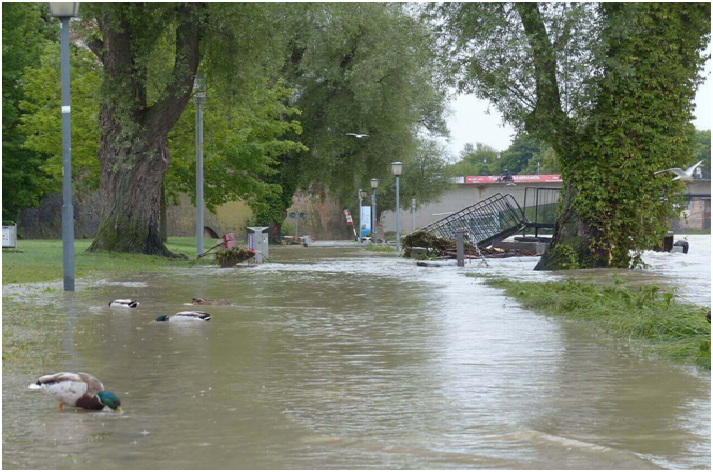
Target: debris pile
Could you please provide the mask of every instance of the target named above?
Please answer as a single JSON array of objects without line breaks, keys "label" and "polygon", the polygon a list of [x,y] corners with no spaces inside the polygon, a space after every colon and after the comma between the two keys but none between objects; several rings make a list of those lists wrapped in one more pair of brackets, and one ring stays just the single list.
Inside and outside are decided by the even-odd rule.
[{"label": "debris pile", "polygon": [[[456,259],[456,242],[453,240],[441,238],[431,233],[424,231],[418,231],[405,236],[402,240],[403,251],[404,257],[420,257],[446,259]],[[464,253],[466,258],[480,258],[481,256],[487,258],[501,258],[535,256],[539,255],[534,252],[523,249],[508,250],[491,246],[484,248],[480,248],[480,255],[475,246],[464,240]]]}]

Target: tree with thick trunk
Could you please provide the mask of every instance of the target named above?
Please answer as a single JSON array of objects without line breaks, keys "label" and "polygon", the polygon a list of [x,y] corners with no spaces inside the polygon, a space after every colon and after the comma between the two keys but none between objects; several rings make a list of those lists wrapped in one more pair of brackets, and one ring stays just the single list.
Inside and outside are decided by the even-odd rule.
[{"label": "tree with thick trunk", "polygon": [[431,8],[440,21],[444,49],[453,65],[461,91],[471,92],[496,104],[506,120],[534,137],[551,144],[560,159],[564,183],[559,216],[551,244],[536,268],[546,269],[601,267],[633,267],[641,264],[641,252],[659,243],[675,213],[674,198],[681,189],[678,182],[653,176],[656,170],[689,165],[694,158],[691,144],[693,101],[710,36],[710,3],[634,3],[500,3],[474,4],[446,3]]},{"label": "tree with thick trunk", "polygon": [[170,161],[167,136],[190,100],[195,73],[199,65],[201,32],[199,12],[204,6],[193,3],[182,3],[173,5],[175,12],[175,57],[172,73],[160,97],[149,105],[147,95],[147,67],[141,56],[141,45],[134,35],[137,25],[128,19],[138,11],[129,6],[118,6],[104,9],[96,19],[102,37],[90,40],[89,46],[103,64],[105,100],[101,107],[99,117],[101,132],[99,150],[101,173],[101,220],[99,230],[89,251],[103,250],[162,255],[171,255],[162,241],[159,225],[159,211],[163,179]]}]

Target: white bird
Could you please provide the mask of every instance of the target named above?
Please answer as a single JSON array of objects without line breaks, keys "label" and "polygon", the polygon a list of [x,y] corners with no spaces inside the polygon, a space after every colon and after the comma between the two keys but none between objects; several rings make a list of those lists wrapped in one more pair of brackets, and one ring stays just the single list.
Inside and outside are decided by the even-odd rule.
[{"label": "white bird", "polygon": [[121,413],[121,400],[114,394],[104,390],[103,384],[91,374],[63,372],[40,377],[37,382],[30,385],[29,390],[40,390],[52,396],[60,402],[59,408],[61,413],[65,404],[71,407],[81,408],[91,410],[101,410],[107,407]]},{"label": "white bird", "polygon": [[369,137],[369,135],[368,134],[350,133],[345,133],[345,135],[349,136],[353,136],[359,139],[367,137]]},{"label": "white bird", "polygon": [[182,311],[184,312],[179,312],[174,315],[162,315],[157,317],[155,321],[160,322],[168,322],[170,321],[175,322],[180,321],[184,322],[189,321],[211,321],[211,315],[207,313],[199,311]]},{"label": "white bird", "polygon": [[703,161],[699,161],[699,162],[685,170],[685,171],[680,168],[672,168],[660,171],[655,172],[654,175],[669,172],[674,174],[678,176],[671,180],[681,180],[686,181],[693,180],[693,174],[696,168],[701,165]]},{"label": "white bird", "polygon": [[139,303],[133,300],[129,299],[118,299],[109,303],[109,307],[114,308],[136,308],[139,304]]}]

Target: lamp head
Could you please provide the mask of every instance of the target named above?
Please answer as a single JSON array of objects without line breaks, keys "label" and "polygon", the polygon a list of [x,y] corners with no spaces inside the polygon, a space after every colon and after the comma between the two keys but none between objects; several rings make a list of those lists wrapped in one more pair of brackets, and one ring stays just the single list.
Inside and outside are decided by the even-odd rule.
[{"label": "lamp head", "polygon": [[378,188],[379,183],[379,179],[378,179],[375,178],[370,180],[371,188],[375,190],[376,189]]},{"label": "lamp head", "polygon": [[360,193],[360,197],[363,198],[367,198],[368,196],[368,192],[364,190],[361,190]]},{"label": "lamp head", "polygon": [[390,164],[390,168],[392,175],[399,177],[402,173],[403,164],[400,162],[393,162]]},{"label": "lamp head", "polygon": [[76,17],[78,13],[79,6],[79,2],[48,2],[51,16],[59,18],[69,18]]},{"label": "lamp head", "polygon": [[194,101],[196,104],[205,102],[206,95],[205,90],[205,74],[201,73],[196,73],[195,77],[193,91],[194,89]]}]

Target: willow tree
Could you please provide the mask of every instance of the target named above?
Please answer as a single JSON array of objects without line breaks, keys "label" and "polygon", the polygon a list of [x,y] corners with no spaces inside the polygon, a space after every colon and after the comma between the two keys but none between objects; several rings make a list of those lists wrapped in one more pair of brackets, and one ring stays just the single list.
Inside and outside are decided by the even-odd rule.
[{"label": "willow tree", "polygon": [[702,55],[710,39],[710,4],[706,3],[557,3],[549,4],[523,3],[475,4],[448,3],[432,7],[442,26],[443,44],[460,91],[473,93],[494,103],[508,122],[551,145],[560,158],[565,189],[552,243],[538,265],[540,269],[610,266],[627,267],[639,265],[641,252],[658,243],[674,213],[673,195],[681,190],[680,183],[652,175],[656,170],[685,165],[692,161],[691,124],[695,91],[701,80],[699,73],[706,58]]},{"label": "willow tree", "polygon": [[279,42],[278,28],[272,16],[273,6],[239,3],[96,3],[83,5],[81,21],[76,25],[84,43],[96,56],[102,67],[102,102],[99,112],[99,145],[101,213],[100,228],[90,249],[170,255],[162,241],[159,229],[159,211],[162,184],[171,159],[168,142],[169,134],[190,102],[195,75],[200,67],[205,70],[210,81],[238,92],[241,83],[261,75],[270,75],[267,50]]},{"label": "willow tree", "polygon": [[[321,3],[299,5],[292,16],[289,45],[282,72],[285,82],[296,90],[289,103],[302,112],[299,118],[302,128],[299,140],[309,148],[309,152],[284,154],[274,181],[283,188],[282,198],[275,198],[271,210],[257,215],[261,223],[279,227],[297,187],[336,197],[347,205],[356,201],[358,186],[368,187],[370,177],[390,178],[388,162],[400,160],[407,166],[411,159],[416,159],[422,138],[445,133],[444,113],[446,98],[438,63],[435,38],[429,27],[409,12],[407,6],[387,3]],[[368,138],[358,139],[344,134],[349,133],[368,133]],[[433,189],[444,189],[438,179],[433,179]],[[433,198],[431,193],[424,192],[418,199]]]}]

